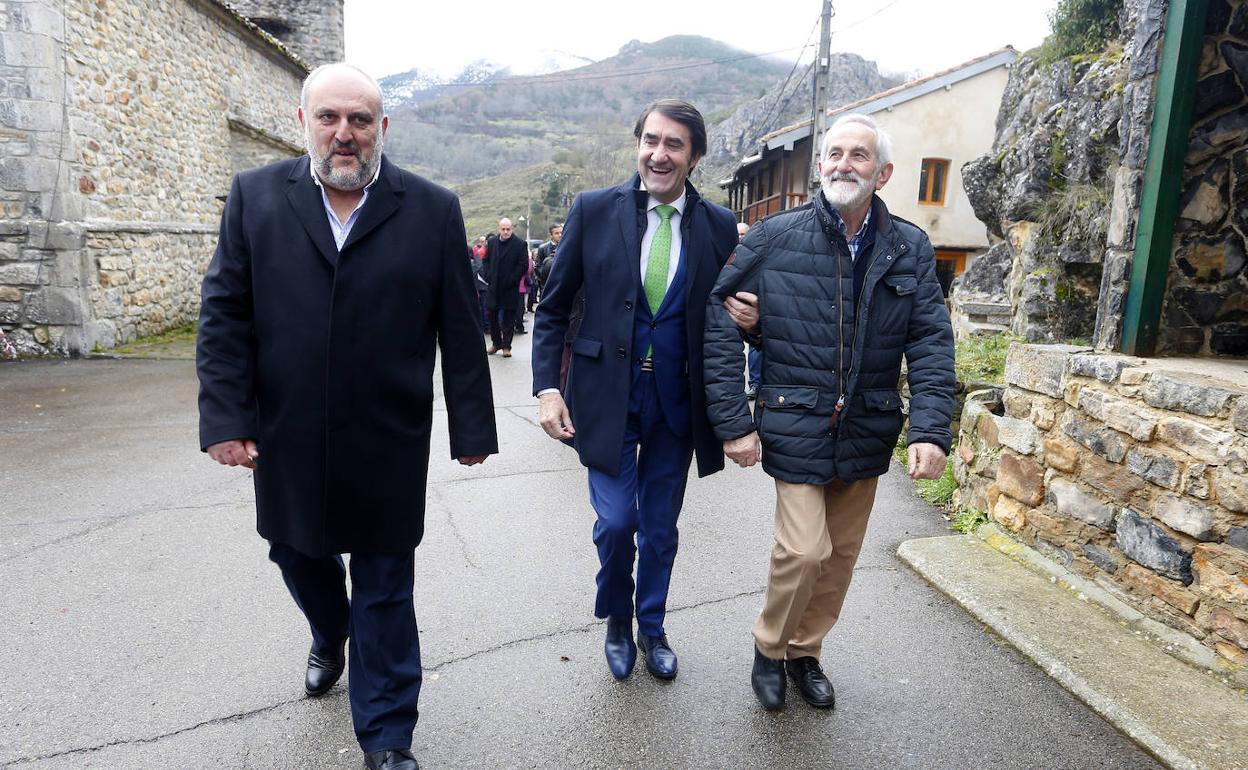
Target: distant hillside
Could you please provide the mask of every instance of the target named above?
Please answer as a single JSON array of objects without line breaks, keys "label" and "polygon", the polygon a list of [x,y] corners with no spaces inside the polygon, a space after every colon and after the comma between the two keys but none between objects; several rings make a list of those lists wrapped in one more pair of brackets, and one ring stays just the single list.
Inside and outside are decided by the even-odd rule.
[{"label": "distant hillside", "polygon": [[[618,182],[632,172],[633,123],[644,104],[661,97],[685,98],[697,106],[708,120],[710,150],[693,181],[713,199],[721,195],[714,183],[760,135],[808,116],[811,106],[809,79],[789,62],[758,56],[707,38],[683,35],[644,44],[633,40],[615,56],[589,65],[545,75],[520,77],[482,62],[470,66],[450,83],[438,82],[415,70],[381,80],[391,121],[386,152],[394,162],[457,190],[462,197],[471,232],[492,230],[498,215],[558,218],[561,212],[549,202],[569,193]],[[873,64],[851,54],[834,54],[833,103],[848,101],[883,90],[895,83],[881,77]]]}]

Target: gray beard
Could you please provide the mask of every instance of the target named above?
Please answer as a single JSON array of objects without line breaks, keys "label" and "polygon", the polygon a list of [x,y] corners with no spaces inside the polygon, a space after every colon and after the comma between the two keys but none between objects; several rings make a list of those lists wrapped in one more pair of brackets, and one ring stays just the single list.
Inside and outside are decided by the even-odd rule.
[{"label": "gray beard", "polygon": [[878,177],[876,176],[869,180],[855,179],[856,188],[849,188],[842,184],[836,184],[829,176],[821,176],[820,182],[823,193],[830,205],[840,211],[857,209],[870,197]]},{"label": "gray beard", "polygon": [[360,190],[369,184],[376,172],[384,145],[384,137],[378,132],[372,154],[366,158],[363,154],[357,154],[358,167],[353,171],[342,171],[333,167],[333,149],[332,144],[329,152],[323,155],[317,153],[311,136],[305,132],[305,144],[314,169],[321,182],[337,190],[346,191]]}]

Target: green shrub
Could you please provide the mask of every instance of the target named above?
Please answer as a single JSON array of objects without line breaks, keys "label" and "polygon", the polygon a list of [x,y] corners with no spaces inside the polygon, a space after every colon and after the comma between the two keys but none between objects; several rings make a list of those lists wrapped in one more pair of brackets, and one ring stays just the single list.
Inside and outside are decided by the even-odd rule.
[{"label": "green shrub", "polygon": [[1122,5],[1122,0],[1059,0],[1058,4],[1049,17],[1052,31],[1035,56],[1042,63],[1050,63],[1060,59],[1103,51],[1120,33],[1118,18]]}]

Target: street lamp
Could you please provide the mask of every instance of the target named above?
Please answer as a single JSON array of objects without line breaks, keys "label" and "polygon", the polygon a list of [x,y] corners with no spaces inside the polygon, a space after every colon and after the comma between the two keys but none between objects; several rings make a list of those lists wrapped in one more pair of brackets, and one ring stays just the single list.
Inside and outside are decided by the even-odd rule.
[{"label": "street lamp", "polygon": [[523,216],[519,216],[517,221],[524,224],[525,229],[525,233],[526,249],[529,241],[530,231],[529,226],[530,224],[529,219]]}]

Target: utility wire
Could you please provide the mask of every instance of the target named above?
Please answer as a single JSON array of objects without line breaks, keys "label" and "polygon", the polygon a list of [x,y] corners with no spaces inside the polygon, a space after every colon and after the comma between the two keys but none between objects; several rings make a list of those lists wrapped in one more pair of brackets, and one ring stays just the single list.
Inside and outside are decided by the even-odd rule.
[{"label": "utility wire", "polygon": [[[800,63],[800,56],[795,61],[793,67],[778,91],[770,109],[761,124],[765,128],[768,126],[773,114],[780,114],[776,109],[793,75]],[[820,24],[821,17],[817,17],[802,49],[804,49],[810,46],[813,37]],[[803,80],[799,80],[799,88],[802,81]]]}]

